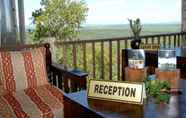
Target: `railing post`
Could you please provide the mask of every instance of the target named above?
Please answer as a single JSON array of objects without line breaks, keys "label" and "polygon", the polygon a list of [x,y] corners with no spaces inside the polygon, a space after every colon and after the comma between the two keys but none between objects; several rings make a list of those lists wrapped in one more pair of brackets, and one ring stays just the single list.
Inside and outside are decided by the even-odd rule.
[{"label": "railing post", "polygon": [[158,43],[160,46],[160,41],[161,37],[159,35],[158,37],[157,41],[158,39]]},{"label": "railing post", "polygon": [[125,39],[125,49],[129,48],[128,47],[128,41],[129,40]]},{"label": "railing post", "polygon": [[64,63],[63,63],[66,70],[67,68],[67,45],[62,45],[63,47],[63,59]]},{"label": "railing post", "polygon": [[120,75],[120,42],[121,41],[117,40],[117,76],[118,80],[121,80]]},{"label": "railing post", "polygon": [[104,43],[105,42],[101,41],[101,78],[104,79]]},{"label": "railing post", "polygon": [[170,35],[168,40],[169,42],[169,48],[171,48],[171,36]]},{"label": "railing post", "polygon": [[176,46],[176,35],[174,35],[174,49]]},{"label": "railing post", "polygon": [[84,43],[82,44],[83,48],[83,65],[84,71],[87,71],[87,67],[86,54],[86,43]]},{"label": "railing post", "polygon": [[145,43],[148,44],[148,38],[146,36],[145,41]]},{"label": "railing post", "polygon": [[96,64],[95,61],[95,42],[93,42],[92,45],[92,57],[93,61],[92,59],[93,63],[92,61],[93,71],[93,78],[96,78],[95,73],[96,70],[95,69]]},{"label": "railing post", "polygon": [[76,48],[76,44],[75,43],[71,46],[73,46],[73,53],[72,51],[73,55],[73,67],[76,68],[77,68],[77,56],[76,52],[77,54],[76,50],[77,52]]},{"label": "railing post", "polygon": [[163,36],[163,47],[166,48],[166,36]]},{"label": "railing post", "polygon": [[151,40],[152,44],[154,44],[154,37],[152,37]]},{"label": "railing post", "polygon": [[180,45],[180,36],[182,35],[178,34],[177,37],[177,42],[178,48]]},{"label": "railing post", "polygon": [[112,80],[112,41],[110,39],[109,44],[109,79]]}]

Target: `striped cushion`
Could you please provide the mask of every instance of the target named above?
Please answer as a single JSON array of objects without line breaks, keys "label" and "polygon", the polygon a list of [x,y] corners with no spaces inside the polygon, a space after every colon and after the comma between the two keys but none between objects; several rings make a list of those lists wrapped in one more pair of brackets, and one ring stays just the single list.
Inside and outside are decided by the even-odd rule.
[{"label": "striped cushion", "polygon": [[45,61],[45,48],[43,47],[39,47],[41,48],[36,48],[31,50],[21,51],[4,51],[0,52],[0,73],[1,83],[4,89],[8,91],[16,91],[32,87],[34,87],[46,84],[48,83],[47,81],[47,77]]},{"label": "striped cushion", "polygon": [[2,96],[0,96],[0,118],[63,118],[64,116],[63,95],[61,91],[57,88],[53,86],[48,84],[49,85],[45,85],[34,88],[30,88],[23,90],[15,92],[11,92]]}]

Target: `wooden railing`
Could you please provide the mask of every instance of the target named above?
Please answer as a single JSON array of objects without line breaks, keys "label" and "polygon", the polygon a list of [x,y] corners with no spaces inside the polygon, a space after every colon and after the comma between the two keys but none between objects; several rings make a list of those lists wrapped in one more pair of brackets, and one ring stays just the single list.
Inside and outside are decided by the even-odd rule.
[{"label": "wooden railing", "polygon": [[[91,40],[80,40],[76,41],[60,42],[56,42],[55,45],[57,48],[59,54],[62,57],[58,60],[62,63],[67,66],[65,67],[78,68],[83,69],[83,70],[88,72],[90,78],[102,79],[117,80],[121,80],[121,49],[128,48],[130,48],[130,41],[134,38],[132,37],[124,37],[120,38],[101,39]],[[141,41],[146,44],[153,43],[151,44],[156,43],[160,44],[161,47],[165,48],[169,48],[180,47],[182,43],[182,42],[185,38],[186,33],[180,32],[182,33],[175,33],[163,34],[151,35],[141,36]]]}]

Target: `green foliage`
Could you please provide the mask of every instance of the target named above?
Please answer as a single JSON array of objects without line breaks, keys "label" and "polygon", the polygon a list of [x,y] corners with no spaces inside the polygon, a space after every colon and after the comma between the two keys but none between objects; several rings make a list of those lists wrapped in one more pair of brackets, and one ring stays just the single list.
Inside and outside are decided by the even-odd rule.
[{"label": "green foliage", "polygon": [[[85,71],[89,73],[89,77],[92,79],[102,79],[102,67],[103,65],[101,59],[102,61],[101,54],[101,50],[100,43],[95,43],[95,77],[93,77],[93,61],[92,46],[91,44],[87,44],[86,47],[86,62],[87,66],[86,70],[84,70],[84,66],[83,53],[83,45],[75,45],[77,46],[76,49],[77,52],[76,53],[77,59],[76,57],[77,65],[78,69],[80,69]],[[109,79],[109,62],[110,64],[109,55],[109,45],[105,43],[104,46],[104,56],[103,54],[104,62],[104,79]],[[116,43],[114,43],[111,45],[115,48],[112,49],[112,80],[117,80],[117,52]],[[67,45],[66,48],[66,64],[68,68],[73,68],[73,50],[72,45]],[[64,64],[64,56],[63,49],[64,48],[60,47],[57,50],[57,59],[58,63],[63,64]],[[122,47],[125,44],[121,44]]]},{"label": "green foliage", "polygon": [[85,19],[88,9],[86,4],[85,4],[84,0],[77,0],[79,1],[71,0],[42,0],[41,3],[42,8],[33,12],[32,14],[33,20],[33,22],[36,26],[36,28],[33,33],[34,39],[34,41],[40,41],[41,39],[41,37],[47,37],[45,36],[54,37],[58,40],[62,40],[64,41],[68,40],[71,40],[77,37],[79,33],[79,29],[81,25]]},{"label": "green foliage", "polygon": [[138,39],[140,35],[142,28],[142,26],[139,18],[135,19],[137,20],[128,19],[130,24],[130,27],[132,31],[135,38]]},{"label": "green foliage", "polygon": [[154,80],[150,80],[146,79],[145,82],[146,90],[148,95],[149,94],[151,96],[153,96],[156,100],[157,103],[164,102],[168,103],[170,98],[170,95],[168,91],[170,90],[170,83],[169,83],[165,81]]}]

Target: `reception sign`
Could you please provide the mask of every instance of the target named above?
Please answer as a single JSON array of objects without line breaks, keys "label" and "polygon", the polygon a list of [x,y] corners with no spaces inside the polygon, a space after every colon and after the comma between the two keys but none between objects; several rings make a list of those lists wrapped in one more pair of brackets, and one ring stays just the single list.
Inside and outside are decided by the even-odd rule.
[{"label": "reception sign", "polygon": [[94,80],[90,80],[89,83],[88,94],[88,98],[100,99],[112,101],[119,102],[129,103],[134,104],[143,104],[144,92],[145,92],[144,85],[143,83],[125,82],[107,81]]}]

